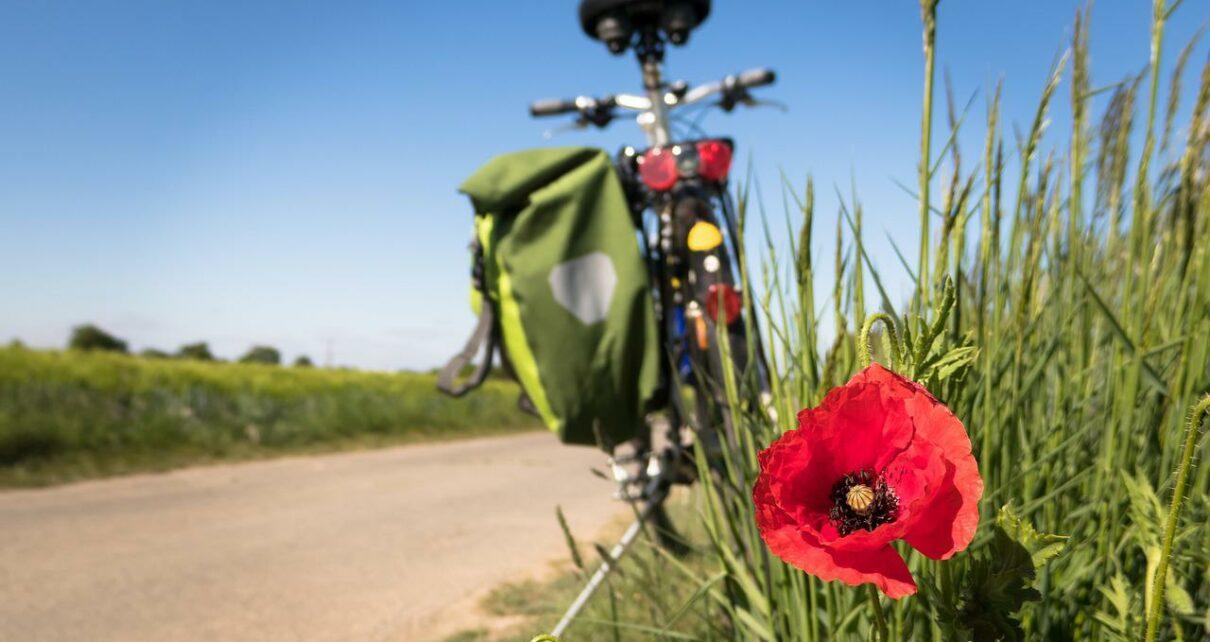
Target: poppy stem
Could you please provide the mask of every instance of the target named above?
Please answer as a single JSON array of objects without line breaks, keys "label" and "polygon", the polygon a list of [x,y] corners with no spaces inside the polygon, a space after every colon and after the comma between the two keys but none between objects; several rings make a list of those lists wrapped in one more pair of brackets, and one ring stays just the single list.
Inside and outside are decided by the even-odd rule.
[{"label": "poppy stem", "polygon": [[891,369],[893,370],[900,364],[899,339],[894,319],[886,313],[878,312],[869,316],[863,325],[859,334],[858,357],[863,368],[870,365],[872,360],[872,355],[869,343],[869,336],[875,322],[880,320],[885,324],[891,355]]},{"label": "poppy stem", "polygon": [[1185,487],[1187,483],[1203,417],[1210,409],[1210,395],[1206,395],[1189,413],[1186,428],[1186,439],[1173,490],[1171,504],[1168,512],[1159,562],[1155,573],[1152,578],[1151,601],[1145,632],[1145,642],[1152,642],[1156,640],[1160,623],[1164,610],[1164,597],[1168,568],[1174,542],[1176,530],[1179,524],[1179,514],[1184,502]]},{"label": "poppy stem", "polygon": [[874,616],[874,620],[878,633],[878,640],[881,642],[889,642],[889,633],[885,617],[880,602],[877,590],[872,583],[866,585],[871,606]]}]

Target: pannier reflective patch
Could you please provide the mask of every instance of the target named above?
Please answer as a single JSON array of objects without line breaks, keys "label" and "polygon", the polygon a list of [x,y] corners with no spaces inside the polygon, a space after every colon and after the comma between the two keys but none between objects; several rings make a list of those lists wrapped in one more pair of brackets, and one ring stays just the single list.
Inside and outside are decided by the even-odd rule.
[{"label": "pannier reflective patch", "polygon": [[606,320],[617,281],[617,275],[609,255],[602,252],[594,252],[556,265],[551,271],[549,281],[554,299],[587,326]]}]

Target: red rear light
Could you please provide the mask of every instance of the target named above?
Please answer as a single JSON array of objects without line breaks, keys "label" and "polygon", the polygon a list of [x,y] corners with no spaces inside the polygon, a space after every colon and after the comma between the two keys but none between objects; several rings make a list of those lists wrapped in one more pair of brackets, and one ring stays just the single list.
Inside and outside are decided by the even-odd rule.
[{"label": "red rear light", "polygon": [[716,182],[722,181],[728,174],[732,158],[732,151],[730,146],[721,140],[703,140],[698,142],[696,146],[700,162],[698,173],[704,179]]},{"label": "red rear light", "polygon": [[725,317],[725,324],[730,325],[739,317],[742,305],[740,296],[732,286],[724,284],[711,284],[708,289],[705,302],[706,311],[708,316],[718,322],[720,321],[719,309],[720,295]]},{"label": "red rear light", "polygon": [[656,147],[645,152],[639,160],[639,173],[644,183],[650,188],[657,191],[666,191],[674,186],[678,178],[676,160],[670,150]]}]

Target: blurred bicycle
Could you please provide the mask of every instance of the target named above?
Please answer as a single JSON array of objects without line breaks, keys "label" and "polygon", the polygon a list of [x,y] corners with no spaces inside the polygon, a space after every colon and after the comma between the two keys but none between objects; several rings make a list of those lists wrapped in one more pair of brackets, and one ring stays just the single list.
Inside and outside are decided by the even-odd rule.
[{"label": "blurred bicycle", "polygon": [[[735,145],[729,138],[703,136],[695,118],[711,107],[730,112],[737,107],[773,104],[756,100],[750,90],[774,83],[774,71],[757,68],[694,87],[682,82],[665,82],[663,64],[666,45],[683,46],[709,14],[710,0],[582,0],[578,11],[584,33],[604,44],[615,56],[633,50],[640,65],[644,93],[538,100],[529,109],[534,117],[576,116],[566,129],[605,128],[624,113],[632,114],[648,140],[645,150],[626,145],[616,154],[615,165],[638,228],[649,273],[663,352],[660,389],[654,405],[662,410],[661,433],[638,439],[628,454],[615,453],[610,463],[624,498],[640,504],[639,517],[610,553],[613,561],[622,555],[648,522],[663,545],[676,549],[683,546],[663,506],[672,484],[693,482],[697,476],[690,448],[703,448],[707,459],[717,465],[718,442],[732,432],[724,381],[729,367],[733,382],[740,386],[739,398],[758,399],[768,386],[752,302],[739,281],[739,230],[735,206],[727,187]],[[612,567],[606,560],[552,633],[560,636]],[[691,389],[692,411],[683,389]]]}]

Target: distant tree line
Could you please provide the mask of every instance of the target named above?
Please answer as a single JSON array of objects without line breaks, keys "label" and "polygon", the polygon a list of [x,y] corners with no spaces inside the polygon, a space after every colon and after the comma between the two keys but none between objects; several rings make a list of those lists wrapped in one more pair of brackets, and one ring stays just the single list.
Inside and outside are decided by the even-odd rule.
[{"label": "distant tree line", "polygon": [[[125,354],[130,354],[127,342],[93,324],[85,324],[73,328],[67,347],[72,350],[113,352]],[[151,359],[184,359],[202,361],[220,361],[211,351],[206,341],[183,344],[176,352],[171,353],[155,348],[147,348],[139,352],[138,356]],[[266,345],[254,345],[236,361],[243,363],[255,363],[271,365],[281,365],[282,359],[280,351],[274,347]],[[307,355],[300,355],[293,362],[294,367],[313,367],[313,363]]]}]

